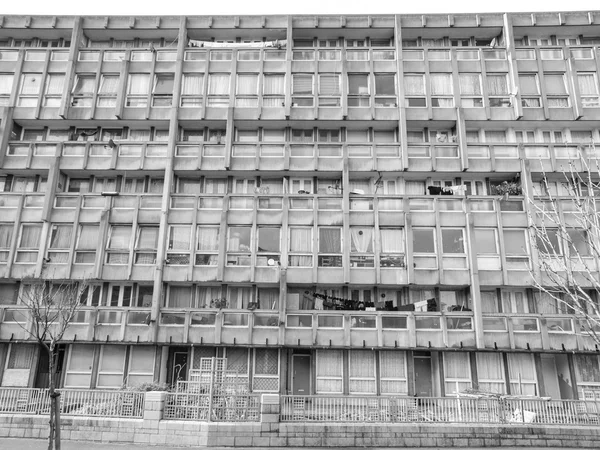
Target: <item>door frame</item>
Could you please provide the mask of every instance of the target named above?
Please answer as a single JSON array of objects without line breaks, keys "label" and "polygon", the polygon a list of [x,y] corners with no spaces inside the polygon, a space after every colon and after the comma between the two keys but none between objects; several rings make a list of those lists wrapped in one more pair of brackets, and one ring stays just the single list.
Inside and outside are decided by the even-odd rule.
[{"label": "door frame", "polygon": [[298,357],[307,358],[308,362],[308,371],[309,375],[308,386],[308,393],[304,395],[312,395],[312,354],[299,353],[297,354],[292,354],[291,389],[292,395],[302,395],[294,393],[295,389],[294,383],[295,375],[295,364],[296,366],[295,358]]}]

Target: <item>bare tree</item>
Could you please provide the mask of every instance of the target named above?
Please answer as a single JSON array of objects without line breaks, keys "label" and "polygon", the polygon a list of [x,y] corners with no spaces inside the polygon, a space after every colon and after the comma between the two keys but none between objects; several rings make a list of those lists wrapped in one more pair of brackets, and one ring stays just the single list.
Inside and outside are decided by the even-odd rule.
[{"label": "bare tree", "polygon": [[27,308],[29,315],[29,323],[21,325],[23,329],[47,351],[49,358],[49,384],[50,412],[48,446],[48,450],[56,449],[60,450],[60,395],[57,391],[57,376],[58,346],[77,314],[88,285],[86,281],[54,283],[50,280],[31,279],[24,280],[25,284],[20,297],[20,303]]},{"label": "bare tree", "polygon": [[598,303],[600,296],[599,262],[600,253],[600,162],[597,157],[594,142],[586,146],[579,146],[576,153],[556,172],[546,173],[542,164],[541,194],[546,198],[535,198],[529,193],[530,228],[533,245],[537,250],[538,262],[531,270],[534,286],[542,293],[566,310],[579,316],[583,329],[600,345],[600,309]]}]

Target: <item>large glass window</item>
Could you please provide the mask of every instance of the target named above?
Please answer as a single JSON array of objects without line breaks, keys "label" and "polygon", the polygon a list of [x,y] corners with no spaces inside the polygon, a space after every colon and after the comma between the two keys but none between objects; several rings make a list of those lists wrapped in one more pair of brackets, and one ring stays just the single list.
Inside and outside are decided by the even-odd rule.
[{"label": "large glass window", "polygon": [[140,107],[138,108],[146,107],[148,103],[148,97],[150,82],[150,74],[133,73],[129,74],[127,90],[126,103],[126,107]]},{"label": "large glass window", "polygon": [[169,238],[167,258],[170,265],[186,265],[190,263],[191,230],[191,225],[171,225],[169,232]]},{"label": "large glass window", "polygon": [[207,106],[212,107],[229,107],[230,78],[230,74],[214,73],[210,73],[208,81],[208,93]]},{"label": "large glass window", "polygon": [[544,74],[544,81],[546,89],[546,96],[549,109],[550,108],[564,108],[569,106],[569,98],[565,80],[565,74]]},{"label": "large glass window", "polygon": [[366,107],[370,106],[369,78],[369,74],[348,74],[348,107]]},{"label": "large glass window", "polygon": [[181,107],[202,107],[202,96],[203,92],[204,76],[203,74],[189,73],[185,73],[182,78]]},{"label": "large glass window", "polygon": [[448,73],[430,73],[431,97],[432,107],[453,107],[454,105],[452,82],[452,75]]},{"label": "large glass window", "polygon": [[319,227],[319,267],[342,267],[342,259],[341,255],[342,251],[342,227]]},{"label": "large glass window", "polygon": [[152,95],[152,107],[168,107],[172,105],[173,92],[174,82],[174,74],[160,73],[155,76],[155,80]]},{"label": "large glass window", "polygon": [[319,98],[318,105],[322,107],[339,107],[341,104],[341,95],[340,74],[330,73],[325,74],[319,74]]},{"label": "large glass window", "polygon": [[227,247],[227,265],[234,266],[251,266],[251,232],[252,228],[248,226],[233,226],[228,228]]},{"label": "large glass window", "polygon": [[290,227],[289,232],[290,233],[289,240],[289,265],[293,267],[312,267],[313,263],[313,259],[312,255],[313,251],[313,227]]},{"label": "large glass window", "polygon": [[264,74],[263,79],[263,107],[284,107],[285,91],[285,76],[282,74]]},{"label": "large glass window", "polygon": [[374,73],[375,83],[375,107],[393,107],[397,105],[395,75],[391,73]]},{"label": "large glass window", "polygon": [[41,224],[22,224],[21,227],[18,247],[15,262],[20,263],[35,263],[37,260],[39,248],[42,226]]},{"label": "large glass window", "polygon": [[459,76],[459,82],[461,94],[461,107],[483,107],[483,101],[481,85],[481,75],[478,73],[461,73]]},{"label": "large glass window", "polygon": [[405,74],[404,77],[405,103],[405,107],[426,107],[427,103],[425,93],[424,75],[420,74]]},{"label": "large glass window", "polygon": [[311,107],[314,105],[313,76],[312,74],[297,73],[292,75],[292,106],[299,107]]},{"label": "large glass window", "polygon": [[135,252],[135,264],[155,264],[158,244],[158,235],[159,227],[155,226],[140,226],[136,237]]},{"label": "large glass window", "polygon": [[522,106],[528,108],[541,107],[541,103],[539,83],[537,74],[528,74],[521,73],[519,76],[519,80],[521,95]]},{"label": "large glass window", "polygon": [[51,231],[50,242],[47,256],[52,264],[66,264],[68,260],[70,245],[71,247],[71,240],[73,227],[70,223],[69,225],[52,225]]},{"label": "large glass window", "polygon": [[258,107],[258,74],[237,74],[237,80],[235,106],[239,107]]},{"label": "large glass window", "polygon": [[130,225],[126,226],[120,225],[112,225],[109,234],[107,252],[107,264],[128,264],[129,260],[129,249],[131,240],[132,228]]}]

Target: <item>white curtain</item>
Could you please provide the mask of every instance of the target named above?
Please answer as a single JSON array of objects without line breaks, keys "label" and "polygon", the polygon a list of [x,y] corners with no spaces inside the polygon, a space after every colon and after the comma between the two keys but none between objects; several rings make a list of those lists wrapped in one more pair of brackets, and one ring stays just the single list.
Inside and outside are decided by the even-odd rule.
[{"label": "white curtain", "polygon": [[130,74],[129,77],[128,94],[135,95],[145,95],[148,93],[149,83],[149,74]]},{"label": "white curtain", "polygon": [[373,253],[373,228],[369,227],[350,227],[351,241],[351,252],[364,253]]},{"label": "white curtain", "polygon": [[227,184],[227,180],[223,179],[205,179],[204,186],[204,193],[215,194],[222,194],[226,193]]},{"label": "white curtain", "polygon": [[263,310],[278,310],[279,306],[278,307],[279,301],[279,289],[258,289],[259,305],[259,309]]},{"label": "white curtain", "polygon": [[312,233],[313,229],[309,227],[292,227],[289,229],[290,235],[290,253],[306,253],[310,255],[290,255],[290,265],[292,266],[303,267],[312,266]]},{"label": "white curtain", "polygon": [[202,94],[203,82],[203,74],[184,74],[182,82],[182,95],[193,95],[197,96]]},{"label": "white curtain", "polygon": [[319,228],[319,252],[324,253],[341,253],[342,250],[341,245],[341,228]]},{"label": "white curtain", "polygon": [[171,308],[191,308],[192,289],[191,287],[179,286],[170,286],[169,293],[169,302],[168,306]]},{"label": "white curtain", "polygon": [[0,74],[0,95],[10,95],[12,88],[13,81],[14,75],[10,74]]},{"label": "white curtain", "polygon": [[486,353],[478,352],[476,355],[479,390],[497,393],[506,393],[506,388],[504,380],[504,367],[502,355],[499,353]]},{"label": "white curtain", "polygon": [[198,227],[198,236],[197,249],[200,251],[218,251],[219,245],[219,228],[215,227]]},{"label": "white curtain", "polygon": [[487,313],[495,313],[499,312],[498,309],[498,302],[497,295],[496,291],[481,291],[480,293],[482,309],[482,312]]},{"label": "white curtain", "polygon": [[406,181],[405,184],[405,193],[409,195],[424,195],[425,191],[425,182],[421,181]]},{"label": "white curtain", "polygon": [[511,386],[511,393],[518,395],[537,395],[537,382],[535,366],[533,356],[532,354],[516,353],[509,353],[508,358],[509,374]]},{"label": "white curtain", "polygon": [[97,386],[100,388],[120,388],[123,384],[123,377],[125,361],[126,346],[112,345],[103,345],[101,359],[99,366],[98,373]]},{"label": "white curtain", "polygon": [[341,92],[340,87],[340,76],[337,74],[319,74],[319,95],[340,95]]},{"label": "white curtain", "polygon": [[30,369],[32,365],[35,349],[35,345],[19,344],[12,344],[11,346],[10,355],[7,367],[7,369]]},{"label": "white curtain", "polygon": [[22,225],[22,232],[20,244],[20,248],[38,248],[42,229],[41,225]]},{"label": "white curtain", "polygon": [[103,75],[101,81],[99,90],[99,94],[116,94],[118,89],[119,83],[119,76],[113,75]]},{"label": "white curtain", "polygon": [[471,379],[469,354],[465,352],[446,352],[444,356],[445,385],[446,395],[452,395],[471,387]]},{"label": "white curtain", "polygon": [[46,79],[46,90],[45,95],[61,95],[63,91],[64,87],[64,83],[65,77],[63,74],[49,74]]},{"label": "white curtain", "polygon": [[[594,74],[577,74],[578,83],[581,95],[598,95],[598,88]],[[0,90],[1,93],[1,87]]]},{"label": "white curtain", "polygon": [[293,74],[292,94],[301,95],[312,95],[313,91],[313,75],[309,74]]},{"label": "white curtain", "polygon": [[0,248],[5,249],[10,248],[12,237],[13,225],[0,225]]},{"label": "white curtain", "polygon": [[191,226],[172,226],[170,230],[169,249],[178,250],[189,250],[190,244],[190,234]]},{"label": "white curtain", "polygon": [[209,81],[208,90],[210,95],[229,95],[229,74],[209,74]]},{"label": "white curtain", "polygon": [[460,73],[459,78],[460,90],[462,95],[480,95],[483,93],[481,91],[480,74],[474,73]]},{"label": "white curtain", "polygon": [[98,239],[99,225],[81,225],[80,228],[78,241],[77,245],[77,249],[95,249],[97,245]]},{"label": "white curtain", "polygon": [[316,393],[327,393],[342,394],[343,390],[343,352],[340,350],[316,350],[316,364],[317,368],[316,379]]},{"label": "white curtain", "polygon": [[432,95],[452,95],[452,76],[449,74],[445,74],[436,73],[430,74],[431,92]]},{"label": "white curtain", "polygon": [[137,248],[142,249],[156,249],[158,244],[158,227],[153,227],[145,226],[139,228],[139,235],[138,239]]},{"label": "white curtain", "polygon": [[404,87],[406,95],[424,95],[425,93],[423,77],[422,75],[404,75]]},{"label": "white curtain", "polygon": [[497,75],[487,74],[486,79],[488,90],[488,95],[493,96],[508,95],[509,91],[508,86],[507,75],[505,74]]},{"label": "white curtain", "polygon": [[198,290],[198,296],[196,300],[197,306],[199,308],[207,308],[211,307],[210,303],[212,299],[216,299],[221,298],[221,288],[212,286],[210,287],[200,287]]},{"label": "white curtain", "polygon": [[111,249],[125,249],[129,248],[129,243],[130,243],[132,227],[130,226],[113,226],[111,232],[109,247]]},{"label": "white curtain", "polygon": [[249,303],[253,301],[253,288],[249,287],[230,287],[228,294],[228,299],[229,305],[227,306],[231,309],[242,309],[247,308]]},{"label": "white curtain", "polygon": [[244,96],[257,96],[258,76],[257,74],[239,74],[237,80],[237,95]]},{"label": "white curtain", "polygon": [[403,253],[404,249],[403,242],[404,244],[403,230],[390,228],[388,229],[384,228],[380,229],[381,243],[381,253]]},{"label": "white curtain", "polygon": [[90,95],[94,92],[95,88],[95,77],[91,76],[78,76],[75,85],[73,89],[73,94],[83,95],[86,94],[90,94]]},{"label": "white curtain", "polygon": [[380,351],[380,383],[381,395],[392,394],[407,394],[406,367],[406,355],[404,351]]},{"label": "white curtain", "polygon": [[53,228],[51,238],[49,249],[68,249],[70,245],[72,232],[72,225],[58,225]]},{"label": "white curtain", "polygon": [[375,369],[375,352],[368,350],[351,350],[349,353],[349,389],[350,393],[372,394],[376,394]]}]

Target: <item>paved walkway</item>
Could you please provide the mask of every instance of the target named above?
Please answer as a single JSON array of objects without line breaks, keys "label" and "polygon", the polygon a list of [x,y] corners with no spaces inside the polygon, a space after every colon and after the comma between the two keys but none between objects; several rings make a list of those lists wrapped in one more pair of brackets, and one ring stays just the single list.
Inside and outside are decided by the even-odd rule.
[{"label": "paved walkway", "polygon": [[[160,449],[166,447],[150,447],[143,445],[108,443],[104,444],[89,442],[67,440],[61,442],[61,446],[62,450],[108,450],[112,449],[117,450],[127,450]],[[47,450],[47,440],[37,439],[28,439],[0,438],[0,450]],[[545,447],[504,447],[469,447],[470,450],[549,450]],[[308,447],[273,447],[272,450],[303,450]],[[231,450],[231,447],[199,447],[205,450]],[[388,447],[384,448],[376,448],[374,447],[370,450],[406,450],[406,447],[396,449]],[[332,447],[310,447],[314,450],[332,450]],[[418,450],[439,450],[439,447],[427,448],[419,447]],[[174,446],[167,449],[185,449],[190,450],[192,447],[180,447]],[[246,448],[236,447],[235,450],[258,450],[255,448]],[[347,446],[343,450],[350,450]],[[355,447],[358,449],[365,447]]]}]

